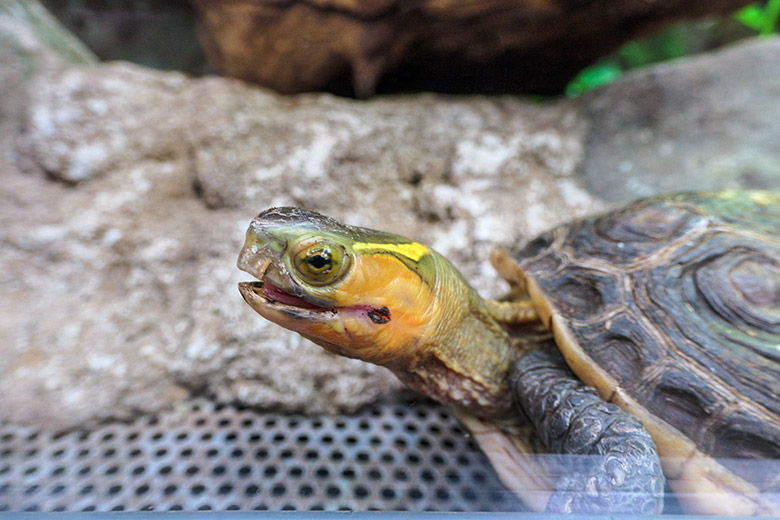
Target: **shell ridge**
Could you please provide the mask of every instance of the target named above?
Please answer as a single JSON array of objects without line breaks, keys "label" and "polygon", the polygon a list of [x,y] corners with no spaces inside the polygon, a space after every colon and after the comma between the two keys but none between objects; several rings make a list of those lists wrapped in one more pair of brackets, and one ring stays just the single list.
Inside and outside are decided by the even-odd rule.
[{"label": "shell ridge", "polygon": [[[685,193],[647,199],[557,228],[550,234],[557,239],[525,259],[520,250],[519,264],[538,293],[534,300],[544,300],[551,326],[559,321],[583,357],[566,360],[577,364],[577,375],[588,380],[588,371],[605,370],[609,377],[600,383],[600,393],[617,402],[626,397],[684,437],[690,445],[700,445],[699,456],[733,457],[741,455],[780,458],[780,348],[778,296],[780,263],[780,197],[764,198],[761,191],[700,194]],[[766,207],[752,200],[769,200]],[[557,269],[544,271],[551,264]]]}]

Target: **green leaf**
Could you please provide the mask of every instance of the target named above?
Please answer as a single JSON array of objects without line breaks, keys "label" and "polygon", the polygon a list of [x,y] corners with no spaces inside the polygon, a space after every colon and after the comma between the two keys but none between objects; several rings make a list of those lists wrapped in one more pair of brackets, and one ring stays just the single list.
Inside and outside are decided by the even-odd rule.
[{"label": "green leaf", "polygon": [[761,31],[764,25],[764,10],[756,5],[750,5],[743,8],[737,12],[736,17],[741,23],[756,31]]},{"label": "green leaf", "polygon": [[745,7],[738,11],[736,15],[737,20],[762,35],[769,35],[778,32],[778,19],[780,19],[780,0],[769,0],[763,8],[758,4],[753,4]]},{"label": "green leaf", "polygon": [[570,97],[575,97],[583,93],[597,88],[610,83],[622,76],[623,72],[617,64],[610,62],[606,62],[588,67],[582,70],[567,86],[566,91],[566,95]]},{"label": "green leaf", "polygon": [[768,35],[778,31],[778,19],[780,19],[780,0],[770,0],[767,4],[765,10],[765,22],[760,34]]}]

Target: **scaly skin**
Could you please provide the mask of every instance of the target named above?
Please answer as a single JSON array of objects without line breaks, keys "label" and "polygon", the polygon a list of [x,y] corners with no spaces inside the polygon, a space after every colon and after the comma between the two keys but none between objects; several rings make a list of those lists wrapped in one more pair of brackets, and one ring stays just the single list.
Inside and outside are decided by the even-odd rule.
[{"label": "scaly skin", "polygon": [[[470,416],[496,425],[510,437],[524,416],[516,407],[521,406],[549,446],[570,454],[596,456],[597,462],[565,473],[541,508],[556,512],[659,512],[662,502],[663,478],[654,445],[635,418],[606,403],[573,376],[555,349],[529,338],[517,342],[497,322],[529,322],[535,315],[527,300],[515,306],[483,301],[448,260],[426,246],[396,235],[343,225],[323,215],[289,207],[266,210],[252,221],[237,266],[261,281],[238,285],[246,302],[262,316],[309,339],[336,354],[359,359],[387,367],[409,386],[455,408],[467,423]],[[517,486],[519,471],[531,482],[536,468],[509,467],[505,473],[496,465],[504,481],[522,496],[525,492]],[[510,456],[512,441],[497,451],[484,444],[489,457]],[[560,402],[548,389],[561,388]],[[483,443],[484,437],[475,431],[478,442]]]},{"label": "scaly skin", "polygon": [[[238,266],[263,282],[240,284],[240,290],[247,303],[267,319],[297,332],[332,352],[387,367],[412,388],[483,418],[511,417],[512,401],[507,379],[509,367],[517,353],[510,338],[489,314],[483,301],[448,260],[428,247],[399,236],[344,225],[324,216],[291,208],[278,208],[261,213],[250,225]],[[342,274],[325,284],[300,272],[294,265],[294,255],[322,244],[340,247],[349,264]],[[279,296],[269,285],[275,286],[292,297]]]}]

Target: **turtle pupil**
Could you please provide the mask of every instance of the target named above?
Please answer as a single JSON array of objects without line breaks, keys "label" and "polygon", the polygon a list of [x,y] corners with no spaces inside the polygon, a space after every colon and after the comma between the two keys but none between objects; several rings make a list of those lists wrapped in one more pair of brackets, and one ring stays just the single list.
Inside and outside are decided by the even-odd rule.
[{"label": "turtle pupil", "polygon": [[332,261],[329,254],[325,251],[319,251],[307,257],[306,261],[314,270],[319,271],[323,271],[327,268],[330,268],[332,264]]}]

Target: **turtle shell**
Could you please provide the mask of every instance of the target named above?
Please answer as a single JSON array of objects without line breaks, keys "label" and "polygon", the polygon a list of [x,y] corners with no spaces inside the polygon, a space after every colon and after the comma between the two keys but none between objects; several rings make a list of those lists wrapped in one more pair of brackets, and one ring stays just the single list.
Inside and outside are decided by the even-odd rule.
[{"label": "turtle shell", "polygon": [[[780,196],[768,192],[736,191],[673,194],[644,199],[618,209],[564,225],[545,233],[513,254],[519,265],[516,281],[525,285],[544,323],[552,330],[558,346],[577,377],[597,388],[604,399],[615,403],[640,417],[658,446],[668,478],[690,481],[676,490],[737,489],[740,496],[780,492],[780,465],[746,464],[744,459],[780,459]],[[736,509],[748,514],[763,511],[759,509]],[[697,477],[708,482],[691,484]],[[721,503],[714,512],[724,514]]]}]

